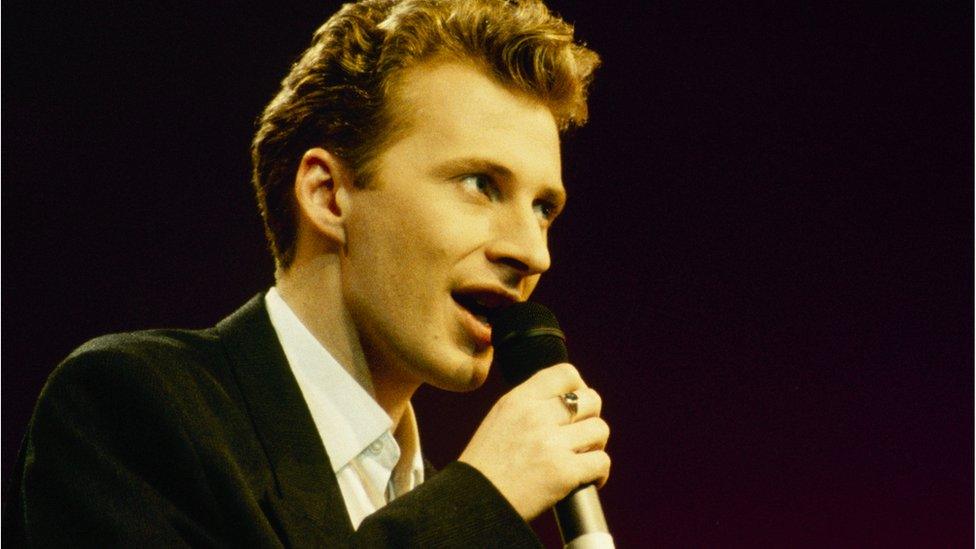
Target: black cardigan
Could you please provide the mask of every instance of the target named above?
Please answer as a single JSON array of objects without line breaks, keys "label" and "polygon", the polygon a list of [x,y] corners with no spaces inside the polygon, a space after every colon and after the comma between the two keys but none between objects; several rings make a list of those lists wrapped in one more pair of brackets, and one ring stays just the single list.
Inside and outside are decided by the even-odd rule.
[{"label": "black cardigan", "polygon": [[4,509],[2,538],[16,546],[114,546],[383,547],[539,547],[536,536],[492,484],[475,469],[460,462],[453,463],[363,521],[358,530],[353,530],[335,477],[310,414],[268,318],[261,294],[213,328],[199,331],[167,330],[111,335],[92,340],[71,354],[52,374],[40,396],[19,458],[9,501]]}]

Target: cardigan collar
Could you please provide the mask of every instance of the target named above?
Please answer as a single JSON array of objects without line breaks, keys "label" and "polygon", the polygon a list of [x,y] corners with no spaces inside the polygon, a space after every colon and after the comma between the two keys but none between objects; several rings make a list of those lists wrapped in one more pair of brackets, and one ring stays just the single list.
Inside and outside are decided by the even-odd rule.
[{"label": "cardigan collar", "polygon": [[[284,352],[271,324],[265,305],[263,294],[258,294],[237,311],[219,323],[216,328],[230,361],[255,429],[274,475],[276,497],[285,502],[287,507],[302,514],[322,526],[328,525],[330,532],[343,538],[354,533],[345,505],[336,505],[342,497],[328,457],[300,389],[288,365]],[[339,532],[335,531],[337,525],[345,525]]]}]

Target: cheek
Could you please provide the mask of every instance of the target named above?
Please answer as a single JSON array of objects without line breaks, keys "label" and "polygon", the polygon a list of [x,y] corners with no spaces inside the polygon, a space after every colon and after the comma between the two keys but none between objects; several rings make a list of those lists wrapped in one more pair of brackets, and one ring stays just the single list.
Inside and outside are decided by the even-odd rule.
[{"label": "cheek", "polygon": [[353,276],[368,278],[372,284],[399,287],[406,294],[403,298],[419,297],[425,284],[432,291],[438,291],[444,287],[456,264],[469,256],[485,242],[490,232],[490,218],[483,209],[471,208],[454,200],[450,194],[432,193],[392,194],[388,196],[374,196],[357,211],[360,215],[352,217],[347,225],[348,243],[348,262],[354,271]]},{"label": "cheek", "polygon": [[387,309],[384,316],[401,318],[416,311],[418,306],[426,301],[432,287],[439,287],[438,274],[442,273],[445,264],[446,252],[429,233],[432,227],[417,223],[397,223],[409,212],[399,211],[396,218],[389,216],[378,219],[374,217],[367,223],[350,223],[348,254],[345,259],[343,278],[357,301],[374,301],[361,305],[373,309]]},{"label": "cheek", "polygon": [[401,221],[397,226],[396,240],[400,251],[412,266],[433,275],[443,269],[449,269],[484,242],[489,230],[489,220],[482,210],[469,211],[465,204],[441,200],[423,204],[419,207],[407,208],[401,211]]}]

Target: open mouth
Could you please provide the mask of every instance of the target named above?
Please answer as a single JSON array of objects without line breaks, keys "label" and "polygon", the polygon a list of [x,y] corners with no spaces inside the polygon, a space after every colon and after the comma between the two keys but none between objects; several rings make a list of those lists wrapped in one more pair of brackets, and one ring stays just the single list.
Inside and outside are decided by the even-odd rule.
[{"label": "open mouth", "polygon": [[478,298],[478,294],[472,294],[452,293],[452,297],[461,307],[465,309],[480,322],[486,326],[490,326],[489,317],[493,309],[486,303]]},{"label": "open mouth", "polygon": [[500,310],[518,301],[517,295],[492,286],[482,285],[468,285],[452,291],[451,295],[461,312],[460,319],[470,340],[475,343],[474,350],[480,353],[490,348],[492,334],[491,321]]},{"label": "open mouth", "polygon": [[468,288],[451,292],[454,301],[481,323],[486,326],[491,326],[491,317],[498,311],[519,300],[514,296],[505,292],[483,288]]}]

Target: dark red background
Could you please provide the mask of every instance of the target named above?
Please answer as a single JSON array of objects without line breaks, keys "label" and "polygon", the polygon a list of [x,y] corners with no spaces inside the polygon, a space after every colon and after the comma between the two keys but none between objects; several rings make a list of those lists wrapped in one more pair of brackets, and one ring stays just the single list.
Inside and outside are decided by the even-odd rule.
[{"label": "dark red background", "polygon": [[[591,384],[605,394],[605,416],[612,425],[613,475],[601,495],[619,547],[755,547],[972,546],[973,530],[973,11],[969,3],[920,3],[914,7],[825,6],[819,3],[714,6],[672,2],[560,2],[551,3],[605,59],[592,93],[592,123],[565,141],[565,169],[571,202],[553,237],[554,266],[536,296],[556,311],[571,339],[571,353]],[[75,346],[100,333],[149,327],[209,325],[272,282],[272,269],[248,182],[252,122],[334,2],[301,2],[289,7],[242,7],[238,2],[91,3],[36,1],[3,4],[2,172],[3,244],[2,296],[3,482],[6,486],[34,399],[51,368]],[[426,451],[440,465],[456,456],[500,389],[494,380],[485,390],[461,396],[422,389],[416,402]],[[549,517],[537,524],[555,546]]]}]

